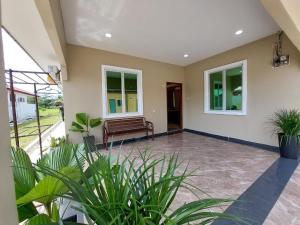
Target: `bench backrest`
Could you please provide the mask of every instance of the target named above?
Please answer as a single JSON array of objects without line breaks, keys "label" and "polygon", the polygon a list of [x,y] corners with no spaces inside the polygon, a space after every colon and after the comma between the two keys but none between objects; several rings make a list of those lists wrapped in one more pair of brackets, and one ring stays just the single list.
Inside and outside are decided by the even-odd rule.
[{"label": "bench backrest", "polygon": [[145,118],[143,117],[134,117],[132,118],[111,119],[107,120],[103,123],[106,128],[108,132],[114,132],[118,131],[135,129],[144,128],[145,126]]}]

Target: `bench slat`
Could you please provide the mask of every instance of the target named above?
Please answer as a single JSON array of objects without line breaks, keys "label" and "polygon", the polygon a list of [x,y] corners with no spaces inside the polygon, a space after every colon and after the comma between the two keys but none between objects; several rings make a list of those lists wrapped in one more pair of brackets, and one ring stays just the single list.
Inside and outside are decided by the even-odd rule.
[{"label": "bench slat", "polygon": [[124,121],[107,121],[107,124],[111,125],[120,124],[136,123],[144,123],[144,120],[128,120]]},{"label": "bench slat", "polygon": [[126,127],[132,127],[141,126],[145,126],[145,124],[141,123],[143,124],[139,123],[135,123],[133,124],[127,124],[113,125],[109,125],[106,127],[111,128],[116,128],[121,127],[119,128]]},{"label": "bench slat", "polygon": [[[104,124],[103,141],[107,150],[108,144],[108,137],[111,135],[127,134],[132,133],[144,131],[146,131],[147,136],[148,138],[148,131],[152,131],[152,140],[154,137],[154,131],[152,122],[146,123],[146,119],[143,117],[134,117],[132,118],[111,119],[105,121]],[[147,125],[151,124],[150,125],[150,126]]]}]

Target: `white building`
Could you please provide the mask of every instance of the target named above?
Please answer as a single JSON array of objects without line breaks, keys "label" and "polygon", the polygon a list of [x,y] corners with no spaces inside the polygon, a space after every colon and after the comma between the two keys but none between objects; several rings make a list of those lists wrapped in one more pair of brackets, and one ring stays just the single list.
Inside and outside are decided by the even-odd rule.
[{"label": "white building", "polygon": [[[34,94],[33,94],[29,92],[18,88],[14,88],[15,95],[16,99],[16,108],[17,120],[18,122],[22,122],[25,120],[31,119],[36,117],[35,102]],[[12,105],[10,92],[11,94],[10,88],[7,88],[7,93],[9,105],[8,103],[9,119],[9,121],[13,121]]]}]

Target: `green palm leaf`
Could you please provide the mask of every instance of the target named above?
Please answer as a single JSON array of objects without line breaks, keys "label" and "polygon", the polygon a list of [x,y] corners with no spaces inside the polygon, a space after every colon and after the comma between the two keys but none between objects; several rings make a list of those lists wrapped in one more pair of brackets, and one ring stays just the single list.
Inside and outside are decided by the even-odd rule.
[{"label": "green palm leaf", "polygon": [[[180,173],[177,171],[182,164],[179,160],[176,154],[169,156],[155,157],[148,151],[141,152],[137,157],[126,156],[122,161],[119,157],[114,161],[112,155],[104,156],[95,151],[92,155],[86,149],[86,159],[88,166],[87,170],[80,168],[81,173],[82,183],[77,182],[68,177],[60,176],[50,170],[43,171],[60,180],[69,188],[71,199],[82,204],[77,210],[85,214],[88,220],[93,222],[93,224],[127,225],[153,224],[157,225],[184,224],[194,223],[201,224],[206,224],[220,218],[230,220],[234,220],[235,218],[226,214],[213,212],[214,208],[230,202],[232,200],[224,199],[201,199],[184,205],[180,207],[171,214],[170,208],[176,196],[178,190],[188,185],[186,179],[194,176],[186,168]],[[186,189],[192,191],[192,187]]]},{"label": "green palm leaf", "polygon": [[76,115],[76,119],[77,123],[87,126],[90,124],[88,124],[89,118],[89,117],[87,113],[77,113]]},{"label": "green palm leaf", "polygon": [[[61,145],[55,148],[38,160],[37,165],[38,166],[42,167],[46,167],[53,170],[58,171],[65,167],[70,167],[77,168],[77,166],[83,167],[85,159],[84,158],[84,145],[62,144]],[[43,176],[43,174],[39,173],[38,173],[40,180]],[[77,163],[75,155],[76,155],[79,161],[78,163]]]},{"label": "green palm leaf", "polygon": [[25,194],[31,190],[35,185],[35,172],[32,166],[31,161],[29,157],[25,151],[21,149],[17,149],[13,148],[11,150],[12,155],[13,171],[14,179],[16,186],[18,190],[17,194],[17,198]]},{"label": "green palm leaf", "polygon": [[33,217],[38,214],[38,212],[35,207],[33,203],[27,203],[29,204],[19,206],[17,207],[18,213],[19,223],[20,223],[29,218]]},{"label": "green palm leaf", "polygon": [[70,131],[78,132],[83,133],[87,133],[85,134],[89,135],[89,128],[94,128],[102,124],[102,120],[99,116],[99,118],[90,118],[90,116],[86,113],[77,113],[75,117],[76,117],[76,120],[72,122]]},{"label": "green palm leaf", "polygon": [[222,218],[227,217],[225,218],[235,219],[237,219],[232,216],[226,215],[222,213],[218,213],[211,211],[211,212],[206,210],[208,210],[221,205],[222,204],[227,203],[231,203],[232,201],[233,200],[225,199],[200,199],[202,200],[195,201],[185,204],[179,208],[174,211],[171,215],[169,215],[170,220],[173,223],[167,222],[166,225],[170,225],[174,223],[178,225],[185,224],[192,222],[197,221],[200,219],[207,219],[212,218],[210,219]]},{"label": "green palm leaf", "polygon": [[52,206],[51,217],[52,221],[58,222],[60,219],[59,213],[59,209],[56,203],[54,202],[53,201]]},{"label": "green palm leaf", "polygon": [[[25,195],[18,199],[17,200],[17,205],[21,205],[36,201],[46,205],[50,204],[53,200],[60,196],[64,194],[69,190],[67,186],[60,180],[55,177],[51,176],[46,176],[29,192]],[[80,180],[80,173],[78,168],[66,167],[59,172],[60,176],[65,176],[77,182],[78,181]]]},{"label": "green palm leaf", "polygon": [[40,214],[38,215],[33,217],[25,223],[27,224],[25,225],[42,225],[51,223],[51,220],[49,216],[45,214]]},{"label": "green palm leaf", "polygon": [[45,224],[41,224],[44,225],[87,225],[85,224],[73,222],[63,221],[59,221],[61,222],[53,222]]},{"label": "green palm leaf", "polygon": [[101,125],[102,121],[102,119],[100,118],[96,118],[94,119],[90,119],[90,120],[89,124],[90,122],[90,127],[93,128],[98,126]]},{"label": "green palm leaf", "polygon": [[76,122],[72,122],[70,131],[78,132],[82,133],[86,131],[84,127],[78,123]]},{"label": "green palm leaf", "polygon": [[[29,157],[25,151],[21,149],[17,149],[13,148],[11,150],[12,156],[13,172],[15,184],[15,187],[16,197],[19,198],[23,196],[31,190],[35,185],[35,172],[33,168]],[[38,213],[33,203],[28,203],[28,204],[20,206],[18,206],[18,214],[19,222],[23,222],[25,220],[34,216]]]}]

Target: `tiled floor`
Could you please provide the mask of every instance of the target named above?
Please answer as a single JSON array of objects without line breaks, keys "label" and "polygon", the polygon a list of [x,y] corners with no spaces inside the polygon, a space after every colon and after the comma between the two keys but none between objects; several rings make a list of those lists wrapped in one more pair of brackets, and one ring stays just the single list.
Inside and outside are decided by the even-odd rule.
[{"label": "tiled floor", "polygon": [[267,218],[264,224],[269,225],[300,225],[300,166],[298,166],[286,187],[285,188],[278,200],[274,206],[271,212]]},{"label": "tiled floor", "polygon": [[[193,183],[208,195],[218,198],[232,198],[236,199],[250,187],[278,158],[278,154],[248,146],[232,143],[185,132],[177,134],[155,138],[154,142],[150,140],[127,144],[122,147],[122,151],[126,154],[130,152],[135,152],[138,147],[140,149],[148,147],[155,154],[171,154],[175,152],[179,153],[181,159],[188,163],[190,170],[198,169],[196,171],[198,176],[193,178]],[[272,225],[277,224],[289,225],[292,224],[300,224],[300,170],[299,166],[279,198],[264,224]],[[176,200],[176,204],[187,202],[197,199],[193,195],[181,190]],[[113,151],[119,151],[119,147],[115,147]],[[199,192],[199,196],[208,197]],[[219,210],[225,210],[225,206],[224,208]],[[284,218],[282,216],[283,212]]]}]

